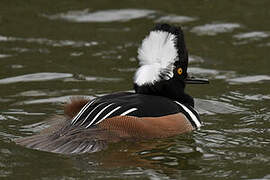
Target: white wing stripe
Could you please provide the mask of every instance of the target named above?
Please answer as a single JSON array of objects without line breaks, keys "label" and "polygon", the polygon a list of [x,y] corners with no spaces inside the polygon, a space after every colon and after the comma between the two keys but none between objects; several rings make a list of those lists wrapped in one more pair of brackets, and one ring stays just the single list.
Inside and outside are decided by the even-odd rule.
[{"label": "white wing stripe", "polygon": [[109,116],[116,111],[122,107],[120,106],[117,107],[104,116],[102,119],[95,123],[96,124],[100,123],[102,121],[108,117]]},{"label": "white wing stripe", "polygon": [[139,110],[136,108],[132,108],[122,113],[120,116],[124,116],[134,111]]},{"label": "white wing stripe", "polygon": [[193,113],[193,112],[190,111],[187,107],[180,103],[176,101],[173,102],[175,102],[183,108],[190,116],[198,128],[201,127],[201,124],[197,118]]},{"label": "white wing stripe", "polygon": [[99,112],[93,119],[86,127],[87,128],[93,124],[98,117],[103,111],[115,103],[112,103],[110,104],[105,107],[100,111]]},{"label": "white wing stripe", "polygon": [[94,104],[92,103],[96,100],[91,100],[93,101],[88,102],[79,112],[73,119],[71,123],[73,124],[76,123],[76,122],[85,110],[86,109],[92,104]]},{"label": "white wing stripe", "polygon": [[87,116],[81,124],[82,126],[88,118],[92,113],[92,112],[98,108],[100,106],[104,104],[106,104],[104,103],[106,102],[102,103],[96,106]]}]

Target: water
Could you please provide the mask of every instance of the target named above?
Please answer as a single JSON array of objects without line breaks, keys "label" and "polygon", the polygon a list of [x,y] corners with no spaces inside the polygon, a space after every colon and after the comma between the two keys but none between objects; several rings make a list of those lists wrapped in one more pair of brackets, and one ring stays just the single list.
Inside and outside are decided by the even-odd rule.
[{"label": "water", "polygon": [[[55,2],[49,2],[44,0],[14,1],[1,0],[0,5],[0,147],[0,178],[17,179],[223,179],[270,179],[270,110],[270,70],[269,52],[270,48],[269,0],[256,1],[248,0],[231,1],[191,0],[186,2],[177,0],[165,1],[116,1],[95,0],[88,2],[70,0]],[[185,31],[187,44],[190,55],[190,73],[210,79],[211,85],[190,85],[186,90],[196,98],[196,105],[205,124],[199,131],[170,138],[132,143],[124,142],[113,144],[105,151],[77,156],[68,156],[37,151],[18,146],[11,141],[15,138],[32,135],[47,127],[45,120],[56,114],[63,114],[62,104],[74,96],[85,96],[89,98],[113,92],[132,90],[132,79],[138,63],[136,59],[138,46],[148,31],[156,22],[167,22],[181,25]]]}]

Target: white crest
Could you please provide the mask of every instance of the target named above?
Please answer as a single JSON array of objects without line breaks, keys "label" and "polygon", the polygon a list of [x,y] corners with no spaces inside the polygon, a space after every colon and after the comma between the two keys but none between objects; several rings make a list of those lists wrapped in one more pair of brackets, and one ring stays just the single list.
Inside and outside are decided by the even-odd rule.
[{"label": "white crest", "polygon": [[143,41],[141,46],[138,50],[138,58],[140,62],[140,67],[137,71],[134,78],[134,82],[139,85],[149,84],[153,84],[157,81],[164,79],[169,79],[173,77],[174,62],[178,60],[177,48],[175,46],[175,42],[176,36],[171,33],[163,31],[151,31],[149,35]]}]

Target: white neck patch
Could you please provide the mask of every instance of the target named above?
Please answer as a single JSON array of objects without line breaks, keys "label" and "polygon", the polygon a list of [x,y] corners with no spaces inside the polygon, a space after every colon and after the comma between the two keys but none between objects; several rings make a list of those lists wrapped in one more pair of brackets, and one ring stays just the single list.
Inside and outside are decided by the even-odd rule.
[{"label": "white neck patch", "polygon": [[[162,31],[151,31],[149,35],[143,41],[141,46],[138,50],[138,58],[140,62],[140,67],[137,71],[134,77],[134,83],[140,86],[146,84],[153,84],[158,81],[162,79],[169,79],[173,77],[174,62],[178,60],[177,48],[175,46],[175,42],[176,36],[168,32]],[[163,78],[162,74],[166,74]]]}]

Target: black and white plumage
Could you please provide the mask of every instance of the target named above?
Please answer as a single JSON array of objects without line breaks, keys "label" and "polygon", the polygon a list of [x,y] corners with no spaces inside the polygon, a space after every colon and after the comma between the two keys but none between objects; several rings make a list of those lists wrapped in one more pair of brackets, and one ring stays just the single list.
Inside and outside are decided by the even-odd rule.
[{"label": "black and white plumage", "polygon": [[174,62],[178,60],[177,50],[175,45],[176,37],[174,34],[164,31],[159,30],[155,31],[151,31],[149,35],[143,41],[141,46],[138,50],[138,58],[140,63],[140,67],[137,71],[134,78],[134,82],[140,86],[146,84],[153,84],[158,81],[162,79],[168,80],[173,77]]},{"label": "black and white plumage", "polygon": [[184,92],[187,79],[188,54],[186,49],[183,32],[180,28],[166,24],[158,24],[143,41],[141,46],[138,50],[139,67],[134,77],[134,93],[130,92],[123,92],[110,94],[87,101],[72,102],[65,119],[56,125],[52,126],[51,130],[46,131],[38,135],[19,139],[15,142],[30,148],[53,152],[70,154],[75,153],[95,152],[105,148],[109,142],[116,142],[123,139],[130,140],[158,138],[171,136],[192,131],[202,125],[198,114],[194,107],[194,102],[193,98]]},{"label": "black and white plumage", "polygon": [[123,92],[121,93],[116,93],[98,98],[88,102],[75,117],[71,120],[71,124],[75,126],[83,126],[86,128],[90,128],[96,125],[106,119],[118,116],[123,116],[148,117],[159,117],[180,112],[184,113],[187,118],[193,126],[195,128],[201,128],[201,122],[198,114],[194,108],[188,105],[185,105],[177,101],[172,101],[167,98],[156,96],[147,95],[128,92]]}]

